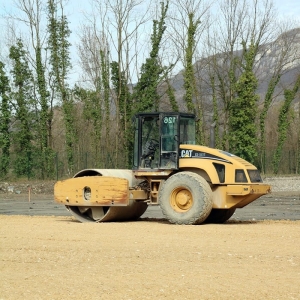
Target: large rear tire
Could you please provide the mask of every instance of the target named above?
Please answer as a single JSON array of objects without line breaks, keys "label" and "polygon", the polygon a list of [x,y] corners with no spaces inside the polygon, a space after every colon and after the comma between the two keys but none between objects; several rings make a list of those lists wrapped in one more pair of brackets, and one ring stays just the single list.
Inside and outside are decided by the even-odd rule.
[{"label": "large rear tire", "polygon": [[234,208],[230,208],[232,209],[213,209],[208,217],[205,221],[205,223],[211,223],[220,224],[224,223],[231,218],[231,217],[234,213],[236,209]]},{"label": "large rear tire", "polygon": [[212,192],[210,187],[204,178],[197,174],[190,172],[180,172],[173,175],[164,182],[161,187],[158,194],[158,200],[164,216],[172,223],[179,224],[199,224],[203,223],[210,213],[212,209]]}]

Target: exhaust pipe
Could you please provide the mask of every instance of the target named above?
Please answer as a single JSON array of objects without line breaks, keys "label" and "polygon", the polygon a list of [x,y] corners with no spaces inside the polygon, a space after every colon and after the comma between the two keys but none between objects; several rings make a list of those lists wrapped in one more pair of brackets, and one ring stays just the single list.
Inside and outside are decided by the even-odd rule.
[{"label": "exhaust pipe", "polygon": [[216,121],[210,125],[210,148],[215,148],[215,131]]}]

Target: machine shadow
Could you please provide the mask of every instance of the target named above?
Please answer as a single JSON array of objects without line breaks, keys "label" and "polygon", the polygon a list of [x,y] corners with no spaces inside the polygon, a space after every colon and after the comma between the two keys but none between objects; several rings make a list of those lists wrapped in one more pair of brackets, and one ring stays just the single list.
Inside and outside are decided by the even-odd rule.
[{"label": "machine shadow", "polygon": [[[118,221],[119,222],[114,221],[110,222],[104,222],[107,223],[130,223],[143,222],[156,223],[174,226],[176,226],[176,224],[174,224],[170,223],[167,219],[163,218],[156,218],[147,217],[143,218],[140,218],[136,220]],[[234,220],[229,220],[224,223],[220,224],[214,223],[207,223],[205,222],[201,224],[197,225],[191,225],[194,226],[202,226],[217,225],[221,226],[236,225],[242,225],[257,224],[264,221],[250,220],[236,220],[232,219]],[[56,222],[61,222],[82,223],[73,217],[68,218],[67,220],[65,216],[62,220],[57,218]],[[96,222],[88,222],[89,224],[94,223],[98,223]]]}]

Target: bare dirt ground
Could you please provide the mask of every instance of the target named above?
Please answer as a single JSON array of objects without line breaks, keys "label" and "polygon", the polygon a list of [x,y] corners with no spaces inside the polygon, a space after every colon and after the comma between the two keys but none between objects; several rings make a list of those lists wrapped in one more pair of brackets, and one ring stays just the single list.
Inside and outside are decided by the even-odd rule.
[{"label": "bare dirt ground", "polygon": [[273,194],[263,197],[244,208],[237,211],[226,224],[219,225],[209,224],[197,226],[180,226],[168,224],[162,216],[159,208],[149,208],[139,221],[116,223],[79,223],[72,218],[64,208],[54,203],[52,193],[53,183],[30,182],[31,187],[29,196],[28,183],[0,183],[0,299],[181,299],[300,299],[300,177],[286,179],[270,178],[265,181],[272,184]]}]

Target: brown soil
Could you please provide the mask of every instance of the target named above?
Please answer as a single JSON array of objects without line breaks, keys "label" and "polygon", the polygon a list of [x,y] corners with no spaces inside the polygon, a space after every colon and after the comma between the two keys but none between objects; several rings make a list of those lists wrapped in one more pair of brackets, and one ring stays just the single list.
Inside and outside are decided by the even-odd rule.
[{"label": "brown soil", "polygon": [[231,221],[223,225],[179,226],[169,224],[164,221],[154,220],[120,223],[77,223],[72,217],[60,216],[53,217],[33,216],[12,216],[0,215],[0,268],[1,272],[0,289],[0,299],[223,299],[300,299],[300,221]]},{"label": "brown soil", "polygon": [[265,299],[300,299],[300,197],[298,179],[281,187],[277,182],[273,184],[275,192],[259,199],[241,210],[237,210],[231,219],[224,225],[178,226],[169,224],[163,217],[158,207],[150,207],[140,221],[120,223],[80,223],[74,220],[66,209],[53,201],[53,190],[54,182],[34,182],[0,183],[0,300],[17,299],[133,299]]}]

